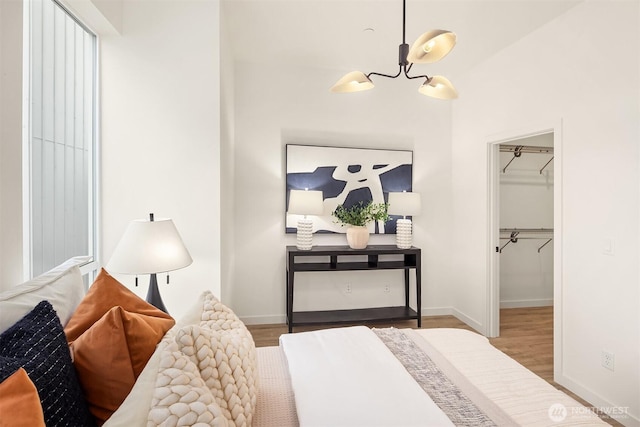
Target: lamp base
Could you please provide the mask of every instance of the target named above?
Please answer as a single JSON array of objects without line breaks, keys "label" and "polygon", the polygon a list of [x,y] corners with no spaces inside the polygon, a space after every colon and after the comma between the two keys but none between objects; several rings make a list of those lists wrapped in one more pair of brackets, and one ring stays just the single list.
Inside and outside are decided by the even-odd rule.
[{"label": "lamp base", "polygon": [[297,248],[300,250],[309,250],[312,248],[313,230],[313,220],[309,218],[302,218],[298,220],[297,229]]},{"label": "lamp base", "polygon": [[150,280],[148,292],[145,300],[157,308],[168,314],[168,312],[164,304],[160,295],[157,282],[157,278],[155,273],[150,275]]},{"label": "lamp base", "polygon": [[396,243],[398,248],[403,249],[408,249],[412,247],[412,223],[410,219],[398,219],[396,222]]}]

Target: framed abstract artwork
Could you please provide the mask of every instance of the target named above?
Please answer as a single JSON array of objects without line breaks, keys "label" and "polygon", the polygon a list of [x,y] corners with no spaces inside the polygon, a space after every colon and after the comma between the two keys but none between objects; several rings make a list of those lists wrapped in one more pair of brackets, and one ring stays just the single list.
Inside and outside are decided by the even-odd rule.
[{"label": "framed abstract artwork", "polygon": [[[300,145],[288,144],[286,148],[286,190],[285,213],[291,190],[319,190],[323,192],[324,215],[314,217],[314,232],[322,232],[345,233],[346,228],[337,223],[331,214],[338,205],[342,204],[347,208],[360,202],[386,203],[388,199],[388,192],[412,191],[412,174],[413,152],[405,150],[391,150]],[[395,234],[397,217],[392,216],[387,223],[371,223],[369,232],[377,234]],[[298,216],[286,214],[285,228],[287,233],[295,233]]]}]

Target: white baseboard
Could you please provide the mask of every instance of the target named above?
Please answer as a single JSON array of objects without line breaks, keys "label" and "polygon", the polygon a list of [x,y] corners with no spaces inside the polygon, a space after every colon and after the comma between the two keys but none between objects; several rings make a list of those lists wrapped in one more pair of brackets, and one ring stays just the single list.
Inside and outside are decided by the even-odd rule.
[{"label": "white baseboard", "polygon": [[262,316],[243,316],[239,318],[244,324],[249,325],[255,325],[286,324],[286,315],[264,315]]},{"label": "white baseboard", "polygon": [[468,325],[480,333],[484,333],[481,323],[474,319],[468,316],[456,309],[452,307],[440,307],[436,308],[422,308],[422,316],[434,316],[449,315],[453,316],[464,323]]},{"label": "white baseboard", "polygon": [[557,376],[554,376],[554,381],[576,394],[591,404],[593,408],[607,414],[622,424],[627,427],[640,427],[640,419],[637,414],[635,416],[627,412],[628,408],[621,407],[610,402],[600,396],[572,379],[563,375]]},{"label": "white baseboard", "polygon": [[535,307],[540,307],[553,306],[553,299],[533,299],[529,300],[518,300],[500,301],[500,308],[512,308]]},{"label": "white baseboard", "polygon": [[453,315],[453,311],[452,307],[434,307],[432,308],[422,308],[421,313],[422,316],[436,316],[449,315]]},{"label": "white baseboard", "polygon": [[484,335],[485,333],[485,329],[481,323],[474,319],[461,312],[456,309],[452,308],[453,314],[456,318],[468,325],[474,329],[478,332]]}]

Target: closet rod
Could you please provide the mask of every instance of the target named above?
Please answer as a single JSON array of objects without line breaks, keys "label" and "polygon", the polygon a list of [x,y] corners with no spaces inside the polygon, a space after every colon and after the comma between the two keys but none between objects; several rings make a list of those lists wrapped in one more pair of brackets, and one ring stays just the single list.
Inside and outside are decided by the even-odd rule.
[{"label": "closet rod", "polygon": [[[506,170],[515,159],[521,157],[522,153],[543,154],[553,154],[553,147],[531,146],[519,145],[499,144],[499,152],[513,152],[513,157],[501,171],[506,174]],[[553,155],[552,158],[539,170],[541,175],[543,171],[553,159]]]},{"label": "closet rod", "polygon": [[521,233],[519,232],[526,233],[550,233],[554,231],[554,229],[552,228],[501,228],[500,231],[502,233],[509,233],[516,232]]},{"label": "closet rod", "polygon": [[534,153],[549,154],[554,152],[554,147],[531,146],[521,145],[517,145],[499,144],[500,152],[514,152],[518,151],[524,153]]},{"label": "closet rod", "polygon": [[532,239],[548,239],[545,243],[538,248],[537,252],[540,253],[541,249],[545,247],[549,243],[553,240],[553,238],[543,237],[518,237],[520,233],[529,233],[533,234],[542,233],[548,233],[553,232],[553,229],[547,229],[543,228],[537,229],[505,229],[500,229],[500,232],[507,232],[511,233],[509,237],[500,237],[501,240],[508,239],[506,243],[500,247],[496,247],[497,252],[502,253],[503,249],[511,243],[517,243],[520,238],[525,240]]},{"label": "closet rod", "polygon": [[[503,239],[508,239],[507,243],[506,243],[500,247],[496,247],[497,251],[501,254],[505,247],[511,243],[516,243],[521,239],[542,239],[539,237],[519,237],[515,238],[500,238]],[[554,239],[548,238],[546,242],[539,247],[538,246],[537,252],[540,253],[543,248]]]}]

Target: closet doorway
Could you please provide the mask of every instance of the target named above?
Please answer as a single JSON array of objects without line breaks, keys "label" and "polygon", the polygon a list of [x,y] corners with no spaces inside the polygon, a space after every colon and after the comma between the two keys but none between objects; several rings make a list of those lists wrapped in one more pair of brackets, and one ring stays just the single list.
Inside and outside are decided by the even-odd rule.
[{"label": "closet doorway", "polygon": [[546,133],[499,144],[500,162],[499,208],[500,242],[498,253],[500,260],[499,282],[500,308],[540,307],[553,305],[553,222],[554,158],[553,133]]},{"label": "closet doorway", "polygon": [[560,276],[558,231],[560,190],[557,177],[558,168],[559,128],[554,127],[543,130],[518,134],[489,142],[489,240],[491,244],[488,271],[487,314],[487,336],[495,337],[500,335],[500,309],[553,306]]}]

